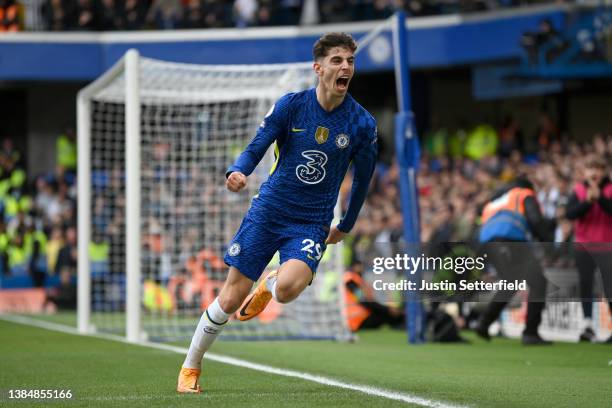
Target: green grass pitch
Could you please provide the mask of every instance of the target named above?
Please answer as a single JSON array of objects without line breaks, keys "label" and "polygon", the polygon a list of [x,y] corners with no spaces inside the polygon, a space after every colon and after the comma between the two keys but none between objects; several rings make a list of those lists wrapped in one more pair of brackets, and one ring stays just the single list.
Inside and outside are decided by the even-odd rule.
[{"label": "green grass pitch", "polygon": [[[475,339],[471,345],[439,345],[407,346],[404,333],[384,330],[360,333],[360,341],[352,344],[319,341],[263,342],[217,342],[211,351],[261,364],[324,376],[344,382],[370,386],[447,403],[479,407],[609,407],[612,400],[612,345],[557,343],[550,347],[523,347],[517,341],[498,339],[488,344]],[[175,353],[102,339],[66,334],[0,320],[0,406],[81,407],[251,407],[382,407],[411,406],[404,403],[362,393],[205,360],[201,395],[177,395],[174,390],[177,375],[183,356]],[[70,389],[74,397],[70,400],[9,400],[9,389]],[[187,342],[175,344],[188,347]]]}]

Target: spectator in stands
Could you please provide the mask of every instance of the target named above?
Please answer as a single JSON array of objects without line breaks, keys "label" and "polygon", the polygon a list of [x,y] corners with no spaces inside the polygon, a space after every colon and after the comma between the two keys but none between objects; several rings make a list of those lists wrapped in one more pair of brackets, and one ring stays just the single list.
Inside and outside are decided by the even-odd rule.
[{"label": "spectator in stands", "polygon": [[302,8],[302,0],[281,0],[279,6],[278,15],[279,25],[297,25],[300,23],[300,19]]},{"label": "spectator in stands", "polygon": [[108,240],[102,232],[94,229],[91,241],[90,240],[88,251],[92,276],[97,279],[101,278],[106,279],[103,277],[110,272],[109,261],[110,246]]},{"label": "spectator in stands", "polygon": [[35,287],[40,287],[44,286],[47,271],[46,266],[47,237],[42,230],[37,230],[33,222],[30,222],[26,225],[23,237],[24,237],[24,244],[29,258],[28,265],[28,270]]},{"label": "spectator in stands", "polygon": [[521,150],[523,145],[522,134],[517,121],[513,116],[509,115],[505,118],[502,128],[501,127],[499,134],[500,143],[499,146],[499,152],[501,156],[505,158],[509,157],[512,152],[516,150]]},{"label": "spectator in stands", "polygon": [[277,25],[276,19],[278,6],[277,2],[272,0],[259,0],[259,6],[257,12],[257,16],[256,20],[258,26],[266,26]]},{"label": "spectator in stands", "polygon": [[48,183],[44,177],[38,177],[35,183],[35,187],[36,195],[34,201],[34,207],[37,213],[42,216],[45,222],[50,222],[48,216],[50,212],[50,207],[54,200],[54,191],[52,186]]},{"label": "spectator in stands", "polygon": [[255,22],[258,9],[258,5],[256,0],[235,0],[233,7],[234,19],[236,27],[245,27],[253,25]]},{"label": "spectator in stands", "polygon": [[66,229],[65,238],[65,243],[59,252],[55,269],[55,274],[58,275],[65,271],[69,272],[72,276],[76,276],[77,260],[77,234],[75,226],[71,226]]},{"label": "spectator in stands", "polygon": [[14,165],[21,168],[24,164],[22,160],[22,156],[20,152],[15,149],[13,139],[8,137],[3,139],[2,148],[0,152],[0,156],[10,159]]},{"label": "spectator in stands", "polygon": [[73,280],[73,275],[67,270],[63,270],[60,275],[60,283],[57,287],[49,289],[46,294],[46,297],[43,308],[46,309],[52,304],[59,310],[75,310],[77,301],[77,288]]},{"label": "spectator in stands", "polygon": [[204,22],[203,21],[202,5],[201,0],[189,0],[184,7],[183,17],[182,24],[181,23],[182,28],[191,29],[199,28],[203,27]]},{"label": "spectator in stands", "polygon": [[142,29],[144,24],[147,8],[144,0],[125,0],[123,7],[119,14],[118,29],[123,30],[137,30]]},{"label": "spectator in stands", "polygon": [[24,231],[27,225],[31,224],[31,220],[29,216],[23,211],[18,211],[15,216],[10,219],[7,225],[7,229],[10,235],[15,235],[19,231]]},{"label": "spectator in stands", "polygon": [[[93,2],[93,0],[78,0],[72,17],[70,23],[70,29],[77,31],[93,31],[97,29],[98,25],[97,19],[98,15],[97,11]],[[70,133],[61,136],[58,140],[58,159],[60,154],[66,154],[60,148],[60,140],[62,140],[62,136],[72,137],[71,144],[75,145],[74,138],[74,130],[70,128]],[[76,149],[75,147],[74,160],[74,167],[76,167]],[[66,170],[75,170],[66,166],[65,167]]]},{"label": "spectator in stands", "polygon": [[231,5],[226,3],[222,0],[203,0],[202,10],[204,23],[204,28],[217,28],[230,27],[232,26],[231,15]]},{"label": "spectator in stands", "polygon": [[98,16],[97,20],[98,24],[97,29],[101,31],[109,31],[116,30],[120,24],[120,20],[118,16],[118,8],[117,3],[113,0],[101,0],[100,5],[98,11]]},{"label": "spectator in stands", "polygon": [[433,250],[434,250],[435,254],[429,254],[432,256],[441,256],[445,255],[444,243],[445,244],[453,241],[454,229],[453,221],[454,211],[453,205],[449,203],[445,203],[444,200],[440,200],[441,204],[436,206],[435,215],[432,220],[432,235],[425,241],[430,243]]},{"label": "spectator in stands", "polygon": [[47,208],[47,217],[53,224],[65,225],[70,223],[73,219],[75,205],[71,198],[68,195],[68,187],[65,183],[61,183],[58,187],[58,193],[55,195]]},{"label": "spectator in stands", "polygon": [[22,10],[21,6],[17,1],[13,0],[0,0],[0,32],[14,32],[21,31],[22,27]]},{"label": "spectator in stands", "polygon": [[539,122],[534,139],[537,141],[539,150],[547,151],[554,141],[559,141],[559,130],[551,116],[548,112],[544,111],[540,113]]},{"label": "spectator in stands", "polygon": [[430,130],[424,135],[424,151],[432,158],[438,159],[447,155],[447,149],[449,136],[447,127],[438,126],[439,122],[438,117],[434,115],[432,118],[432,125]]},{"label": "spectator in stands", "polygon": [[21,193],[21,188],[25,185],[26,177],[25,171],[20,167],[16,163],[12,158],[6,156],[0,155],[1,168],[0,171],[0,196],[3,198],[12,191],[14,193]]},{"label": "spectator in stands", "polygon": [[374,0],[373,5],[373,10],[372,19],[378,20],[379,19],[385,19],[389,17],[397,10],[407,9],[406,8],[403,0]]},{"label": "spectator in stands", "polygon": [[47,271],[49,275],[54,275],[56,271],[56,267],[59,254],[60,250],[64,247],[64,237],[62,229],[59,227],[53,227],[51,230],[50,238],[47,244]]},{"label": "spectator in stands", "polygon": [[347,22],[351,21],[352,17],[352,13],[347,0],[327,0],[319,2],[319,8],[321,16],[321,23],[340,23]]},{"label": "spectator in stands", "polygon": [[156,29],[175,29],[180,26],[182,19],[182,6],[180,0],[155,0],[152,4],[146,16],[146,21],[149,26]]},{"label": "spectator in stands", "polygon": [[451,159],[457,160],[462,158],[464,154],[465,148],[465,143],[467,138],[467,134],[468,124],[466,120],[460,119],[457,127],[454,131],[450,133],[448,143],[448,153]]},{"label": "spectator in stands", "polygon": [[2,268],[2,272],[0,275],[9,275],[10,273],[7,266],[8,255],[8,251],[10,244],[10,235],[7,231],[5,223],[0,219],[0,261]]},{"label": "spectator in stands", "polygon": [[486,123],[481,123],[468,133],[464,151],[465,151],[466,156],[474,160],[479,160],[494,155],[497,151],[499,141],[497,133],[493,127]]},{"label": "spectator in stands", "polygon": [[65,31],[68,27],[68,22],[70,17],[66,6],[63,0],[48,0],[41,6],[41,12],[44,22],[45,30],[52,31]]},{"label": "spectator in stands", "polygon": [[14,276],[28,276],[28,254],[22,231],[18,231],[12,235],[7,251],[7,255],[4,261],[4,267],[8,274]]},{"label": "spectator in stands", "polygon": [[[77,152],[76,135],[73,126],[68,126],[62,134],[57,137],[56,144],[56,164],[66,173],[75,173],[77,164]],[[93,8],[91,0],[80,0],[80,7],[77,12],[78,20],[82,20],[84,25],[87,19],[91,18],[91,24],[94,24],[93,15]],[[92,26],[91,30],[96,26]]]},{"label": "spectator in stands", "polygon": [[544,56],[544,61],[548,63],[552,62],[567,46],[567,42],[555,28],[550,19],[542,19],[539,24],[539,31],[535,32],[525,32],[521,38],[521,45],[526,51],[529,63],[534,64],[538,64],[540,55],[539,54],[542,47],[546,44],[548,50]]},{"label": "spectator in stands", "polygon": [[414,16],[414,17],[434,15],[438,14],[442,14],[441,8],[440,4],[432,2],[425,0],[408,0],[405,8],[410,16]]},{"label": "spectator in stands", "polygon": [[[580,341],[595,341],[595,334],[592,328],[593,275],[596,268],[600,271],[611,314],[612,314],[612,243],[612,199],[612,182],[606,175],[606,163],[600,157],[594,156],[587,161],[584,171],[584,181],[576,185],[567,205],[566,215],[568,219],[575,220],[575,241],[578,245],[575,252],[576,265],[579,271],[582,306],[585,322],[584,330],[580,336]],[[612,335],[607,342],[612,344]],[[608,243],[602,245],[596,243]]]}]

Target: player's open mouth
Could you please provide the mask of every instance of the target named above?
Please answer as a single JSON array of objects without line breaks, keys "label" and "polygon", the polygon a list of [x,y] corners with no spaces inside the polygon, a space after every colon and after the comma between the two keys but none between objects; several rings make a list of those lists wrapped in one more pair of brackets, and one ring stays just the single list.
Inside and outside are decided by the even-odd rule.
[{"label": "player's open mouth", "polygon": [[342,89],[346,89],[348,86],[349,80],[348,76],[342,76],[336,80],[336,84],[337,88]]}]

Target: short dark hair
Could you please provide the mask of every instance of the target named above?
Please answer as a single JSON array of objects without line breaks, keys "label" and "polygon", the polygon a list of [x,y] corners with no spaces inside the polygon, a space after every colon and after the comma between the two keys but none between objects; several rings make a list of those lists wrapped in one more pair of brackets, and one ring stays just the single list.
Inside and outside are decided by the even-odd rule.
[{"label": "short dark hair", "polygon": [[332,32],[324,35],[316,41],[313,47],[313,56],[315,61],[321,58],[326,57],[330,49],[336,47],[340,47],[345,48],[354,53],[357,48],[357,44],[350,34],[337,32]]}]

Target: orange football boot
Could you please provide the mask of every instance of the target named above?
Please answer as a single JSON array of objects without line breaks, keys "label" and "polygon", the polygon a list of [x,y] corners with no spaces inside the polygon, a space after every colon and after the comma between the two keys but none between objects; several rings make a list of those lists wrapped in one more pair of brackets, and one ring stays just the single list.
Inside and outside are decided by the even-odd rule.
[{"label": "orange football boot", "polygon": [[247,296],[243,304],[237,313],[237,318],[241,321],[246,321],[255,317],[264,310],[272,298],[272,293],[266,288],[266,281],[273,277],[277,276],[278,271],[274,270],[269,273],[258,285],[254,292]]},{"label": "orange football boot", "polygon": [[201,388],[199,384],[199,378],[202,370],[198,369],[186,368],[182,367],[179,374],[178,380],[177,391],[180,393],[201,393]]}]

